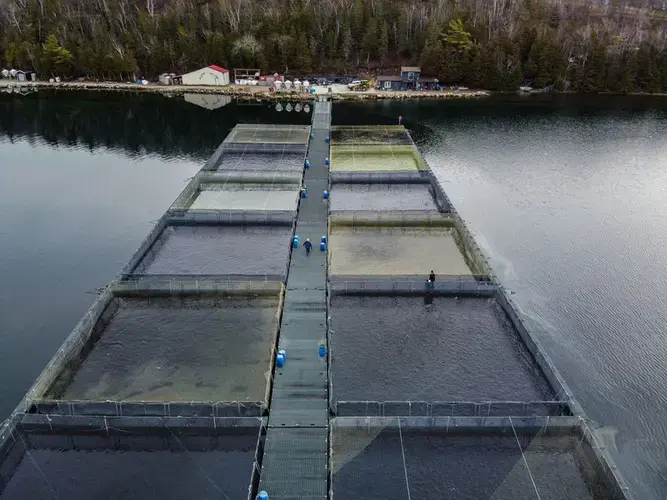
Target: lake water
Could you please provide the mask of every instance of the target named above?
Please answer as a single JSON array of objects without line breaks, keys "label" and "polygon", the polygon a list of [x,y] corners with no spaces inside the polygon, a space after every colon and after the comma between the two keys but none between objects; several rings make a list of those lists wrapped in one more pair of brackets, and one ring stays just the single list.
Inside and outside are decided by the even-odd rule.
[{"label": "lake water", "polygon": [[[667,267],[667,99],[554,96],[529,97],[501,96],[470,102],[395,102],[335,104],[334,119],[337,123],[394,124],[400,114],[459,211],[491,258],[496,273],[509,288],[589,416],[600,424],[615,457],[637,498],[664,498],[667,487],[667,310],[664,306],[667,288],[662,275]],[[159,217],[236,122],[309,123],[308,112],[234,103],[211,110],[216,104],[153,95],[62,93],[41,93],[22,97],[0,95],[0,340],[0,414],[8,414],[91,303],[96,289],[111,281]]]},{"label": "lake water", "polygon": [[385,102],[371,105],[355,103],[335,106],[334,121],[341,123],[395,123],[400,115],[457,208],[492,261],[492,265],[502,282],[516,293],[515,298],[589,417],[601,424],[611,450],[637,498],[665,498],[667,494],[667,339],[667,283],[664,277],[667,266],[667,98],[544,96],[534,97],[501,96],[473,102]]}]

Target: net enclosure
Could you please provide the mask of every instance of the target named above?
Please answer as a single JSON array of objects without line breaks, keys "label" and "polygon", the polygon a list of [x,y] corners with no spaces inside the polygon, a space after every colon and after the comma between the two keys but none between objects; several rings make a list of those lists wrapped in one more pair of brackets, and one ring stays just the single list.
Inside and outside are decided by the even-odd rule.
[{"label": "net enclosure", "polygon": [[[261,412],[268,402],[269,382],[279,323],[281,294],[269,289],[260,293],[230,288],[224,291],[202,290],[198,292],[171,291],[163,286],[161,291],[134,291],[120,287],[106,292],[91,309],[88,320],[78,325],[61,353],[47,368],[29,398],[32,411],[39,413],[131,415],[135,414],[223,416],[227,407],[213,408],[218,403],[228,403],[231,415]],[[191,403],[206,403],[198,406]]]},{"label": "net enclosure", "polygon": [[402,145],[409,145],[413,144],[412,139],[404,126],[335,126],[331,127],[330,136],[332,145],[349,145],[356,144],[360,145],[369,144]]},{"label": "net enclosure", "polygon": [[380,498],[388,500],[404,500],[428,498],[467,500],[560,500],[566,498],[582,500],[617,500],[624,497],[599,466],[591,445],[584,437],[580,427],[576,423],[555,427],[519,426],[512,418],[504,419],[504,425],[488,428],[442,423],[441,427],[430,422],[411,421],[407,419],[380,419],[366,419],[363,425],[347,424],[347,419],[333,419],[331,434],[331,485],[330,500],[353,498]]},{"label": "net enclosure", "polygon": [[173,204],[172,209],[192,211],[279,211],[294,212],[297,207],[299,188],[298,184],[278,183],[235,183],[231,182],[215,183],[210,182],[201,184],[181,203]]},{"label": "net enclosure", "polygon": [[237,124],[225,139],[224,143],[231,144],[307,144],[311,126],[301,125],[250,124]]},{"label": "net enclosure", "polygon": [[21,425],[6,433],[6,438],[0,445],[0,500],[48,499],[57,498],[76,500],[89,500],[95,498],[113,498],[158,500],[191,498],[248,500],[256,489],[261,419],[248,419],[240,425],[232,426],[221,420],[216,428],[200,429],[173,426],[177,421],[161,427],[137,429],[107,425],[90,418],[88,427],[82,426],[75,429],[54,429],[47,424],[40,427],[32,426],[28,429]]},{"label": "net enclosure", "polygon": [[424,168],[413,145],[343,145],[330,147],[331,173],[358,173],[381,172],[389,173],[410,172],[416,173]]},{"label": "net enclosure", "polygon": [[[555,393],[503,311],[494,299],[439,297],[427,301],[422,297],[353,296],[333,295],[330,302],[330,395],[332,408],[338,413],[339,407],[353,408],[341,402],[398,402],[488,402],[492,401],[541,402],[555,400]],[[471,405],[453,408],[460,413],[480,411]],[[509,405],[500,411],[524,411],[523,405],[514,408]],[[412,412],[429,410],[415,407]]]},{"label": "net enclosure", "polygon": [[335,226],[330,231],[330,274],[344,276],[390,276],[394,275],[409,276],[427,276],[430,270],[434,270],[436,275],[447,276],[472,275],[476,274],[467,262],[458,242],[456,229],[446,227],[381,227],[359,226],[355,227]]},{"label": "net enclosure", "polygon": [[168,224],[162,231],[130,272],[131,276],[172,276],[176,275],[205,276],[239,275],[244,276],[270,276],[284,280],[289,257],[292,229],[291,225],[273,225],[269,226],[257,225],[175,224]]},{"label": "net enclosure", "polygon": [[233,152],[229,151],[222,156],[220,161],[217,165],[216,170],[223,172],[229,171],[274,173],[281,172],[300,172],[304,169],[305,152],[288,152],[281,149],[279,151],[269,152],[254,152],[245,150],[238,152]]},{"label": "net enclosure", "polygon": [[485,280],[492,274],[485,257],[457,215],[432,211],[361,211],[331,211],[329,227],[329,274],[332,282],[398,277],[424,280],[432,269],[440,280],[481,279]]},{"label": "net enclosure", "polygon": [[332,185],[330,207],[331,211],[420,211],[438,211],[439,209],[433,194],[433,188],[428,184],[349,184],[340,183]]}]

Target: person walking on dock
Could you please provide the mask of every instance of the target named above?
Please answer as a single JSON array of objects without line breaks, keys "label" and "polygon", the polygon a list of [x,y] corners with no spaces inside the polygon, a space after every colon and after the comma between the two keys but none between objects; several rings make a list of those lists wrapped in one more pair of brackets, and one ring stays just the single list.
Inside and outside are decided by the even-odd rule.
[{"label": "person walking on dock", "polygon": [[429,291],[429,292],[434,290],[435,279],[435,275],[433,270],[431,270],[427,282],[427,291]]},{"label": "person walking on dock", "polygon": [[312,244],[310,241],[310,239],[306,239],[306,240],[304,243],[304,247],[306,251],[306,255],[308,256],[309,255],[312,248]]}]

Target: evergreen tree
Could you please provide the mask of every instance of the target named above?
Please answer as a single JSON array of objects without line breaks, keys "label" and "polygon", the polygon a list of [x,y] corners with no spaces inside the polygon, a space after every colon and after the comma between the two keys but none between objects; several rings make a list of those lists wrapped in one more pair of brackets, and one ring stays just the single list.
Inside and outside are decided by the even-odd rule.
[{"label": "evergreen tree", "polygon": [[661,61],[660,65],[659,72],[661,83],[661,89],[667,90],[667,46],[662,52],[661,57]]},{"label": "evergreen tree", "polygon": [[388,28],[387,23],[383,21],[379,26],[379,31],[377,47],[377,51],[380,62],[382,65],[386,62],[389,52],[389,41]]},{"label": "evergreen tree", "polygon": [[[162,72],[183,72],[210,63],[285,71],[291,66],[305,72],[314,70],[348,72],[374,61],[394,67],[413,62],[418,53],[424,73],[438,76],[444,83],[473,85],[486,88],[515,90],[522,79],[537,87],[572,88],[583,91],[617,90],[654,92],[667,90],[667,32],[656,29],[656,19],[640,7],[617,18],[613,13],[567,17],[544,0],[516,1],[504,13],[503,22],[471,0],[459,0],[455,3],[438,1],[360,0],[273,0],[268,8],[261,2],[245,2],[239,11],[237,2],[183,2],[107,0],[101,3],[76,0],[6,0],[8,8],[0,9],[0,67],[40,70],[42,78],[51,74],[126,79],[134,73],[152,79]],[[631,51],[630,32],[650,33],[635,53]]]},{"label": "evergreen tree", "polygon": [[365,54],[366,58],[366,64],[368,64],[370,59],[375,56],[377,50],[378,42],[378,36],[377,23],[374,18],[369,18],[366,28],[364,36],[362,40],[362,49]]},{"label": "evergreen tree", "polygon": [[365,29],[366,25],[365,20],[365,10],[363,0],[356,0],[352,10],[351,17],[349,25],[352,38],[352,42],[355,48],[361,47],[361,43],[365,33]]},{"label": "evergreen tree", "polygon": [[297,69],[301,70],[302,72],[306,72],[311,70],[312,62],[312,53],[307,39],[304,32],[300,32],[297,37],[296,48],[296,52],[294,60],[294,63]]},{"label": "evergreen tree", "polygon": [[446,42],[453,47],[459,52],[463,53],[467,53],[472,49],[474,45],[471,34],[465,29],[463,21],[460,18],[451,20],[449,24],[449,29],[446,35]]},{"label": "evergreen tree", "polygon": [[73,57],[72,53],[60,45],[56,39],[55,35],[51,34],[47,38],[46,42],[43,47],[42,58],[42,70],[47,73],[60,74],[67,73],[72,69]]},{"label": "evergreen tree", "polygon": [[620,73],[618,90],[625,93],[632,92],[636,90],[635,86],[638,68],[638,63],[637,54],[634,50],[624,56],[624,62]]},{"label": "evergreen tree", "polygon": [[345,62],[347,62],[351,56],[352,48],[353,41],[350,27],[346,24],[343,28],[342,32],[341,43],[341,47],[340,49],[341,55]]},{"label": "evergreen tree", "polygon": [[442,35],[440,28],[437,22],[432,22],[427,29],[425,42],[421,53],[420,64],[423,73],[430,75],[440,75],[444,60],[444,55],[443,46],[441,41]]}]

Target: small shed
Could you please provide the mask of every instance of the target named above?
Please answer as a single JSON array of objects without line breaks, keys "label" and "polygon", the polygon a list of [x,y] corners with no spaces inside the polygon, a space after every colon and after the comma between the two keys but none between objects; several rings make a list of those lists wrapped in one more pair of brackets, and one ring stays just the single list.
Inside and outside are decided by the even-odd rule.
[{"label": "small shed", "polygon": [[255,79],[259,79],[261,74],[261,70],[257,68],[236,68],[232,71],[234,71],[234,80],[242,80]]},{"label": "small shed", "polygon": [[174,73],[161,73],[158,78],[158,82],[163,85],[173,85],[174,83],[174,79],[176,78],[176,74]]},{"label": "small shed", "polygon": [[402,90],[402,78],[397,75],[388,75],[384,76],[378,76],[377,79],[376,88],[379,90]]},{"label": "small shed", "polygon": [[218,86],[229,85],[230,81],[230,75],[228,69],[215,65],[210,65],[208,66],[182,75],[180,79],[183,85],[203,85]]},{"label": "small shed", "polygon": [[414,66],[402,66],[400,75],[402,80],[402,90],[417,90],[419,87],[418,83],[421,75],[421,68]]},{"label": "small shed", "polygon": [[439,80],[434,77],[419,77],[418,84],[418,88],[421,90],[440,90]]},{"label": "small shed", "polygon": [[401,69],[401,77],[409,81],[416,81],[420,78],[421,72],[421,67],[403,66]]}]

